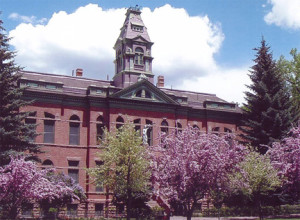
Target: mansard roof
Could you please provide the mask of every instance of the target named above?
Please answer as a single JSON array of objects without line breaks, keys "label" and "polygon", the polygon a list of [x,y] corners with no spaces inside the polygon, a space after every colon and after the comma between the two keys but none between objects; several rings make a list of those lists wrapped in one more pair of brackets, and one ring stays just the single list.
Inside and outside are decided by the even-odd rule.
[{"label": "mansard roof", "polygon": [[130,8],[127,10],[126,17],[126,18],[123,25],[121,29],[121,32],[118,39],[116,43],[125,39],[129,39],[133,40],[140,36],[148,42],[150,43],[151,42],[150,38],[148,34],[147,28],[144,24],[140,14],[141,14],[141,11],[138,9],[134,8]]}]

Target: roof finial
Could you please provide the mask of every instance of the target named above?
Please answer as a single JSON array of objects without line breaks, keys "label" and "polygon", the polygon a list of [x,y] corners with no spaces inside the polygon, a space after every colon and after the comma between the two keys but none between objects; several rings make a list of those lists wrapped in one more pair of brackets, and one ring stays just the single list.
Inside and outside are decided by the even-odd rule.
[{"label": "roof finial", "polygon": [[129,7],[130,10],[136,11],[140,11],[141,9],[142,8],[138,5],[134,6],[136,7]]},{"label": "roof finial", "polygon": [[138,81],[145,80],[143,79],[148,80],[147,76],[143,73],[142,72],[138,78]]}]

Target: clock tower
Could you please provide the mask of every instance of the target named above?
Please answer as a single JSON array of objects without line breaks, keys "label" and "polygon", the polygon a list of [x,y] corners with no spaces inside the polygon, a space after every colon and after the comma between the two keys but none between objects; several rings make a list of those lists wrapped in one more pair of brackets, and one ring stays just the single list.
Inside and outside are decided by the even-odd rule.
[{"label": "clock tower", "polygon": [[152,62],[153,58],[151,55],[151,48],[153,44],[150,39],[148,34],[147,29],[142,21],[140,8],[137,6],[135,7],[131,7],[127,10],[126,17],[125,21],[121,29],[121,32],[114,46],[115,54],[115,74],[113,80],[116,87],[124,88],[129,86],[137,82],[141,78],[146,79],[152,83],[154,83],[154,76],[152,73]]}]

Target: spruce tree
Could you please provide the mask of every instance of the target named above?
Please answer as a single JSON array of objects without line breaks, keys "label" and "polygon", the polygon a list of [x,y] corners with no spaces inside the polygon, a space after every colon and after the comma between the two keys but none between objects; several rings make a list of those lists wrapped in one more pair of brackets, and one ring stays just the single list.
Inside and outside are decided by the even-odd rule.
[{"label": "spruce tree", "polygon": [[265,153],[272,142],[281,140],[289,131],[294,121],[292,107],[288,90],[286,84],[281,75],[278,69],[270,51],[270,47],[266,45],[265,39],[262,39],[260,47],[253,50],[258,51],[254,60],[255,64],[251,68],[249,76],[252,82],[253,83],[247,87],[251,90],[245,93],[246,103],[243,108],[244,114],[242,131],[243,131],[242,137],[246,140],[250,142],[254,149],[263,154]]},{"label": "spruce tree", "polygon": [[21,99],[22,97],[23,90],[18,87],[17,83],[21,76],[18,72],[20,71],[20,67],[16,65],[14,61],[15,53],[9,50],[9,44],[10,38],[5,33],[2,20],[0,20],[0,166],[7,164],[10,160],[9,156],[22,153],[39,153],[39,147],[31,141],[36,137],[35,125],[25,123],[25,118],[29,116],[29,112],[21,112],[20,108],[25,106],[30,103]]}]

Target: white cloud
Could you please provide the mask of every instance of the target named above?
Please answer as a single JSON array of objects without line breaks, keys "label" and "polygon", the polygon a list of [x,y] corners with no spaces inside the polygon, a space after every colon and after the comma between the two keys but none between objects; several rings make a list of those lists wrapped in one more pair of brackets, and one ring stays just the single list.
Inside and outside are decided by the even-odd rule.
[{"label": "white cloud", "polygon": [[272,9],[264,18],[265,22],[268,24],[274,24],[281,27],[295,29],[300,29],[300,1],[298,0],[268,0],[268,3],[272,5]]},{"label": "white cloud", "polygon": [[27,16],[20,15],[17,13],[11,13],[8,18],[13,20],[20,21],[26,23],[43,24],[47,22],[47,19],[45,18],[39,19],[38,20],[36,16],[29,16],[31,17]]},{"label": "white cloud", "polygon": [[[90,4],[79,8],[74,13],[68,14],[63,11],[53,14],[46,25],[23,23],[10,32],[11,42],[18,52],[16,61],[27,70],[70,75],[72,70],[80,67],[84,69],[84,76],[106,80],[107,73],[112,77],[114,73],[114,52],[113,47],[125,18],[126,8],[105,10],[97,5]],[[216,93],[228,101],[242,101],[244,79],[240,76],[247,73],[244,68],[229,70],[221,70],[213,57],[219,50],[225,37],[219,24],[213,24],[207,16],[191,16],[183,9],[174,8],[169,5],[165,5],[152,11],[148,8],[142,9],[142,18],[148,30],[151,39],[154,43],[152,48],[153,62],[153,72],[157,75],[165,75],[166,83],[174,88],[181,88],[187,90]],[[242,80],[233,87],[223,85],[225,80],[230,85],[233,81]],[[226,92],[230,95],[225,96]]]},{"label": "white cloud", "polygon": [[217,96],[227,101],[237,102],[241,105],[244,101],[243,96],[243,92],[248,90],[245,85],[250,85],[250,79],[248,75],[247,76],[249,67],[245,67],[236,68],[228,69],[224,69],[220,68],[213,74],[203,77],[198,77],[197,79],[193,80],[187,78],[183,80],[182,84],[178,88],[193,91],[197,91],[205,93],[210,93],[217,94]]}]

